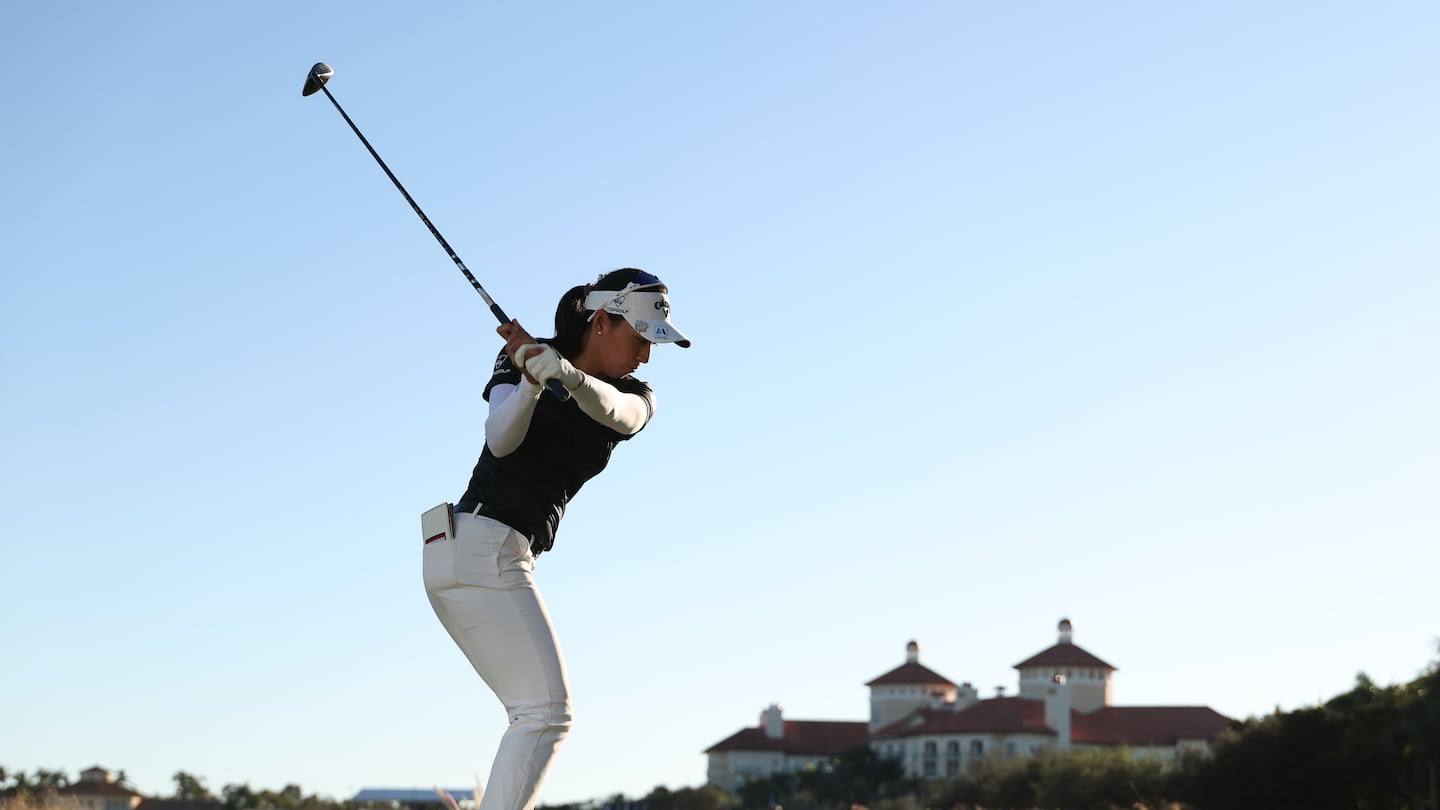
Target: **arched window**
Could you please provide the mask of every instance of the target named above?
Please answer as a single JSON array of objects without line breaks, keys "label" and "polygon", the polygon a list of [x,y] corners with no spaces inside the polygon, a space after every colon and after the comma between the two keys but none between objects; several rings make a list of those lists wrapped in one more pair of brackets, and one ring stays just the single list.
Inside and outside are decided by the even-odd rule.
[{"label": "arched window", "polygon": [[945,751],[945,776],[950,777],[958,776],[960,772],[961,760],[960,751],[961,749],[959,740],[950,740],[946,742]]},{"label": "arched window", "polygon": [[926,741],[923,746],[922,769],[924,776],[928,778],[933,778],[938,775],[937,760],[937,744],[933,741]]}]

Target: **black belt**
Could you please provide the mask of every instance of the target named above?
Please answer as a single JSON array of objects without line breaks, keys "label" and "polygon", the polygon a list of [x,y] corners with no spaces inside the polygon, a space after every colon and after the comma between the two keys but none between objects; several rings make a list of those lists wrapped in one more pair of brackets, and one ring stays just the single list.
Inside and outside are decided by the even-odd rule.
[{"label": "black belt", "polygon": [[529,534],[518,528],[512,520],[498,511],[483,503],[477,509],[465,510],[457,510],[457,514],[465,514],[483,516],[500,522],[528,537]]}]

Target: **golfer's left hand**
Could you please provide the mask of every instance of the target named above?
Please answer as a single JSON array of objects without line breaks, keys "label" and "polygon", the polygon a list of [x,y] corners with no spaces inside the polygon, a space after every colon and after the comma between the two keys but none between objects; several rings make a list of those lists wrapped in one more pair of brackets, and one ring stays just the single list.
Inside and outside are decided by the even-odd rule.
[{"label": "golfer's left hand", "polygon": [[[543,349],[538,345],[533,337],[516,321],[512,319],[510,323],[497,326],[497,333],[507,340],[505,350],[513,365],[523,373],[525,377],[531,384],[540,384],[526,369],[525,361],[530,357],[540,353]],[[517,357],[516,352],[528,346],[524,351],[523,356]]]}]

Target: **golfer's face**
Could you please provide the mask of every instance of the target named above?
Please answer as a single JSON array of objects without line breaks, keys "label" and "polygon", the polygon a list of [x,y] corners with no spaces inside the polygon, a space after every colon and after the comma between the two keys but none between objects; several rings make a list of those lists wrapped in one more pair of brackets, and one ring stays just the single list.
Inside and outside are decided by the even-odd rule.
[{"label": "golfer's face", "polygon": [[596,347],[603,375],[617,379],[633,372],[641,365],[648,362],[652,343],[637,332],[628,322],[622,321],[618,324],[610,323],[602,334],[591,336],[597,343]]}]

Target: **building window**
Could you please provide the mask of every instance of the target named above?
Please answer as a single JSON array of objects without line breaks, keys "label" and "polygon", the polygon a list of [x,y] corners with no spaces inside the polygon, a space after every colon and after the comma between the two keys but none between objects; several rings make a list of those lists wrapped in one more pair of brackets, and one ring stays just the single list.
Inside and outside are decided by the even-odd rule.
[{"label": "building window", "polygon": [[981,757],[984,753],[984,745],[983,741],[978,739],[970,741],[969,754],[972,757]]},{"label": "building window", "polygon": [[1007,757],[1014,757],[1016,752],[1016,746],[1013,740],[1005,743],[1005,753]]}]

